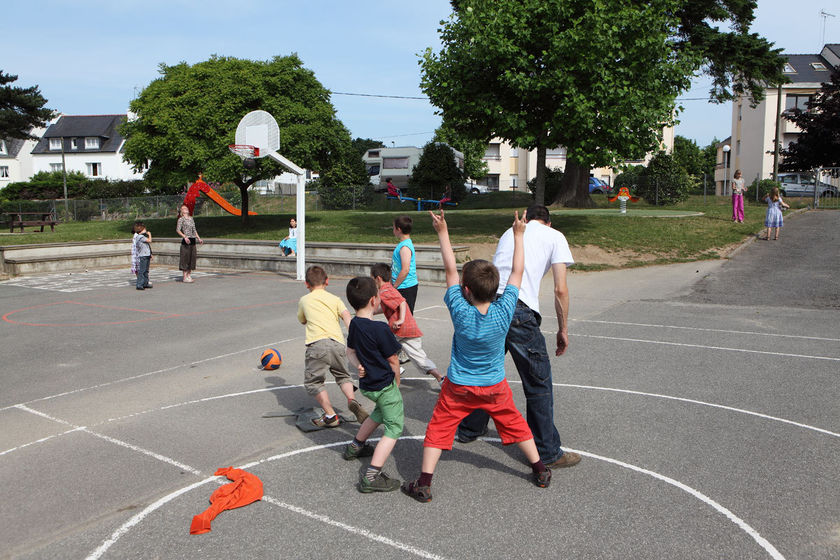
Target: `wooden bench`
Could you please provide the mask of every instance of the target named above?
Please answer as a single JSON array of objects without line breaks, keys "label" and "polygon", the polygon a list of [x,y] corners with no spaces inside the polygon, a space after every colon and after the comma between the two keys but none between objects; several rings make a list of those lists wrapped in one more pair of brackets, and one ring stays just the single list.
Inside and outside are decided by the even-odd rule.
[{"label": "wooden bench", "polygon": [[19,227],[22,234],[25,227],[35,227],[40,226],[40,232],[44,232],[44,226],[49,225],[52,232],[54,232],[54,226],[58,223],[51,211],[49,212],[11,212],[7,213],[10,227],[10,233],[14,233],[14,228]]}]

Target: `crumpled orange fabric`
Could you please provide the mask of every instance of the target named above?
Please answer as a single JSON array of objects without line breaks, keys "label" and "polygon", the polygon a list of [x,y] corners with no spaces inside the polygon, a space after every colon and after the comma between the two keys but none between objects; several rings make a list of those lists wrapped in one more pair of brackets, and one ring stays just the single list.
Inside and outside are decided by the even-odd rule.
[{"label": "crumpled orange fabric", "polygon": [[211,506],[201,514],[194,516],[190,529],[190,534],[203,534],[211,531],[211,521],[220,513],[225,510],[241,507],[259,500],[263,497],[263,484],[257,476],[243,470],[229,467],[217,469],[215,476],[225,476],[233,482],[224,485],[214,491],[210,498]]}]

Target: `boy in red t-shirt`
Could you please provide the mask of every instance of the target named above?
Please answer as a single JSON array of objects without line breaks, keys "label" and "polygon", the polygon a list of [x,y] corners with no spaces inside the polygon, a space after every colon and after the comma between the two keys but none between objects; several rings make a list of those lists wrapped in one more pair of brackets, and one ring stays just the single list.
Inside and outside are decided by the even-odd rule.
[{"label": "boy in red t-shirt", "polygon": [[380,306],[376,311],[384,314],[394,334],[411,361],[423,372],[434,377],[439,383],[443,383],[443,376],[422,348],[421,341],[422,334],[409,308],[405,299],[391,283],[391,269],[389,265],[384,263],[377,263],[371,267],[371,276],[375,281],[379,290]]}]

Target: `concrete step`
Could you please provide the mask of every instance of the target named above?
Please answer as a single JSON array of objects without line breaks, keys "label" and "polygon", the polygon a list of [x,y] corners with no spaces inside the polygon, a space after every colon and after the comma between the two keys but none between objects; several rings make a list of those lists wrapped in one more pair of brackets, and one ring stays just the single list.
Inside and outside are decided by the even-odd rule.
[{"label": "concrete step", "polygon": [[[90,269],[91,268],[130,267],[131,240],[105,240],[105,241],[27,245],[0,246],[0,272],[11,276]],[[266,271],[295,275],[296,271],[296,258],[282,257],[275,241],[210,239],[198,248],[197,265],[199,269],[224,269]],[[390,263],[394,245],[380,244],[319,243],[306,245],[306,265],[322,265],[330,276],[342,277],[367,275],[372,264],[379,262]],[[418,244],[415,248],[417,273],[419,281],[430,283],[445,283],[445,277],[438,247]],[[178,266],[181,238],[155,238],[153,244],[153,265]],[[470,259],[468,246],[453,247],[459,264]]]}]

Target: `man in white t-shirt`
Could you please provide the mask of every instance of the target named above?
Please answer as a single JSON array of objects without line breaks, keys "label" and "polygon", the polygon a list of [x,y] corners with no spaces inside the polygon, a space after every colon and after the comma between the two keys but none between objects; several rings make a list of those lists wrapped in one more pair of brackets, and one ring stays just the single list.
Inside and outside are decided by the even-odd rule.
[{"label": "man in white t-shirt", "polygon": [[[564,235],[551,227],[549,210],[544,206],[534,205],[526,210],[525,253],[525,268],[516,308],[505,342],[506,351],[511,354],[521,379],[527,406],[526,419],[535,439],[541,460],[551,468],[571,467],[580,462],[580,454],[562,450],[559,434],[554,424],[552,374],[544,336],[540,330],[539,294],[542,277],[551,269],[554,282],[554,307],[558,322],[555,356],[563,355],[568,345],[568,323],[569,293],[566,278],[566,267],[575,263]],[[503,292],[512,268],[513,246],[512,229],[508,229],[500,238],[494,258],[500,277],[498,293]],[[484,411],[478,410],[463,420],[458,429],[458,440],[464,444],[486,434],[489,417]]]}]

